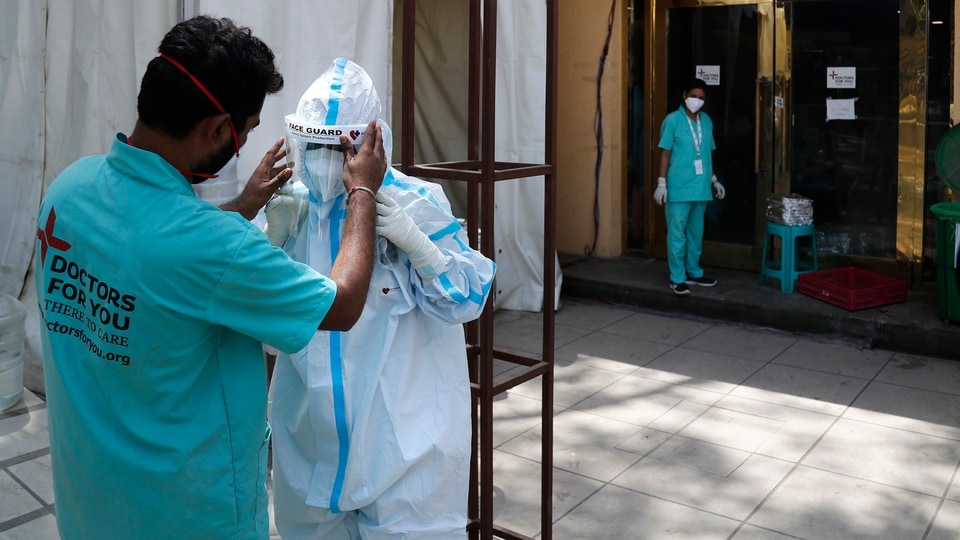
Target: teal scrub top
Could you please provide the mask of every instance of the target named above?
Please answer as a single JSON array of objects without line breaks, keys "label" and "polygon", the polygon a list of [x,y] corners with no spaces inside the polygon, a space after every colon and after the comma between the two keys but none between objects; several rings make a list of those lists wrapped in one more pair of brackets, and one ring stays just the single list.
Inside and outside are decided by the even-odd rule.
[{"label": "teal scrub top", "polygon": [[235,212],[225,212],[197,198],[189,182],[160,156],[128,145],[120,134],[108,155],[83,158],[66,169],[49,187],[39,213],[36,258],[52,463],[58,522],[62,538],[211,539],[269,538],[265,481],[269,428],[266,421],[266,377],[261,342],[292,353],[306,346],[335,299],[336,283],[273,248],[263,234]]},{"label": "teal scrub top", "polygon": [[[698,130],[696,121],[688,120],[683,104],[679,109],[667,115],[662,124],[659,144],[660,148],[671,152],[667,174],[667,202],[687,202],[710,201],[714,198],[711,189],[711,178],[713,174],[712,161],[712,152],[716,147],[713,135],[713,124],[709,116],[703,111],[699,112],[700,129]],[[703,162],[703,174],[696,174],[695,161],[698,155],[694,136],[700,139],[700,158]]]}]

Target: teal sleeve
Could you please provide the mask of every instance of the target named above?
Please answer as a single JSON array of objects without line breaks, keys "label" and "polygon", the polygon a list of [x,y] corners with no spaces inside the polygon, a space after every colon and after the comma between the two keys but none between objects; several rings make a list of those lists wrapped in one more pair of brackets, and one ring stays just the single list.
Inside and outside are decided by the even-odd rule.
[{"label": "teal sleeve", "polygon": [[674,119],[675,115],[672,113],[665,118],[661,126],[660,137],[658,147],[665,150],[672,150],[673,146],[675,129],[674,126]]},{"label": "teal sleeve", "polygon": [[281,250],[270,245],[265,236],[252,229],[239,244],[234,260],[227,268],[212,294],[207,309],[208,321],[228,327],[287,353],[294,353],[307,345],[336,298],[336,283],[307,266],[292,260]]}]

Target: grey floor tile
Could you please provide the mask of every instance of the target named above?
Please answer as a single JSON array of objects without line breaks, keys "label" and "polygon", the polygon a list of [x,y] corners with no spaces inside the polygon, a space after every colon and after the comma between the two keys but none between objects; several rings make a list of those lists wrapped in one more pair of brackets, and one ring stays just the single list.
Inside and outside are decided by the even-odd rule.
[{"label": "grey floor tile", "polygon": [[759,454],[797,463],[837,419],[833,416],[775,404],[732,396],[726,396],[716,404],[716,408],[744,413],[781,422],[780,427],[755,450]]},{"label": "grey floor tile", "polygon": [[632,374],[666,382],[686,385],[724,394],[730,392],[764,366],[763,362],[738,357],[695,350],[684,347],[678,347],[633,372]]},{"label": "grey floor tile", "polygon": [[0,524],[4,523],[23,515],[43,508],[42,504],[18,483],[4,470],[0,470],[0,495],[2,493],[3,503],[0,507]]},{"label": "grey floor tile", "polygon": [[744,328],[727,325],[717,325],[701,333],[682,345],[686,348],[740,357],[760,361],[768,361],[778,356],[797,341],[796,336],[764,330]]},{"label": "grey floor tile", "polygon": [[842,414],[867,384],[866,380],[777,364],[768,364],[754,374],[738,388],[730,393],[734,396],[768,402],[810,411],[838,416]]},{"label": "grey floor tile", "polygon": [[26,407],[45,406],[45,402],[30,390],[31,389],[24,388],[22,400],[18,403],[16,407]]},{"label": "grey floor tile", "polygon": [[[622,374],[579,363],[556,362],[554,366],[554,405],[566,407],[572,406],[622,378]],[[543,377],[538,377],[513,388],[511,392],[539,400],[542,399]]]},{"label": "grey floor tile", "polygon": [[951,486],[946,495],[946,498],[953,501],[960,502],[960,470],[954,475],[952,481]]},{"label": "grey floor tile", "polygon": [[955,441],[846,419],[841,419],[831,427],[818,444],[803,461],[804,465],[878,483],[940,497],[945,493],[960,460],[960,446]]},{"label": "grey floor tile", "polygon": [[960,362],[953,360],[946,360],[900,354],[896,354],[888,365],[877,375],[877,381],[960,395]]},{"label": "grey floor tile", "polygon": [[725,540],[736,528],[739,522],[679,504],[674,503],[619,487],[608,485],[556,522],[553,529],[553,537],[559,539],[619,540],[631,539],[658,540]]},{"label": "grey floor tile", "polygon": [[557,359],[587,364],[596,367],[622,373],[630,373],[674,348],[674,346],[651,342],[599,331],[587,335],[560,348],[555,351]]},{"label": "grey floor tile", "polygon": [[51,461],[49,454],[24,462],[14,465],[9,468],[10,473],[31,489],[37,496],[41,497],[46,504],[55,504],[53,487]]},{"label": "grey floor tile", "polygon": [[925,540],[955,540],[960,537],[960,502],[952,500],[946,500],[937,513],[930,531]]},{"label": "grey floor tile", "polygon": [[627,375],[599,392],[575,405],[574,409],[641,426],[647,426],[672,410],[678,405],[686,401],[708,405],[712,405],[724,395],[687,386],[671,384],[647,378]]},{"label": "grey floor tile", "polygon": [[605,327],[603,332],[617,335],[674,346],[682,344],[710,328],[714,324],[684,318],[664,316],[644,313],[638,313]]},{"label": "grey floor tile", "polygon": [[800,466],[785,481],[747,522],[800,539],[809,540],[837,539],[850,540],[901,540],[921,538],[939,503],[939,498],[851,477]]},{"label": "grey floor tile", "polygon": [[[531,318],[532,314],[533,313],[514,310],[497,309],[494,313],[494,325],[497,327],[510,324],[518,320],[525,318]],[[538,314],[537,318],[539,321],[540,317]]]},{"label": "grey floor tile", "polygon": [[[541,499],[541,469],[539,463],[502,452],[494,451],[494,523],[533,538],[541,531],[540,507]],[[554,520],[568,512],[600,488],[604,483],[578,475],[555,469],[553,475],[552,509]],[[557,539],[565,537],[555,535]]]},{"label": "grey floor tile", "polygon": [[784,427],[786,421],[715,406],[696,419],[679,432],[680,436],[752,453],[756,451],[769,441],[776,433]]},{"label": "grey floor tile", "polygon": [[[497,447],[505,442],[542,423],[542,402],[538,399],[533,399],[516,393],[506,392],[496,397],[493,406],[494,421],[493,426],[493,446]],[[558,413],[563,408],[555,409],[554,414]]]},{"label": "grey floor tile", "polygon": [[633,436],[617,446],[618,449],[633,453],[640,457],[644,457],[657,449],[671,439],[673,434],[649,428],[644,428]]},{"label": "grey floor tile", "polygon": [[960,396],[933,391],[876,382],[872,382],[843,416],[847,418],[956,440],[960,440]]},{"label": "grey floor tile", "polygon": [[515,363],[500,359],[494,359],[492,372],[494,377],[513,371],[518,374],[525,368]]},{"label": "grey floor tile", "polygon": [[[531,354],[537,357],[542,356],[543,322],[539,318],[521,317],[507,324],[497,325],[494,330],[494,343],[497,348]],[[588,334],[593,331],[581,328],[556,324],[554,330],[554,349],[562,347]]]},{"label": "grey floor tile", "polygon": [[[0,533],[0,540],[59,540],[60,536],[56,523],[55,515],[47,514]],[[5,494],[4,498],[6,502]]]},{"label": "grey floor tile", "polygon": [[[608,481],[638,461],[641,456],[630,450],[638,448],[639,444],[627,448],[620,447],[641,431],[638,426],[568,409],[554,417],[553,457],[554,467],[601,481]],[[536,461],[541,461],[542,437],[542,427],[538,426],[500,446],[498,450]]]},{"label": "grey floor tile", "polygon": [[565,299],[555,314],[555,322],[561,325],[593,330],[598,330],[633,315],[636,311],[623,306],[581,300]]},{"label": "grey floor tile", "polygon": [[647,427],[668,433],[677,433],[711,409],[711,406],[706,404],[692,401],[680,401],[675,405],[648,424]]},{"label": "grey floor tile", "polygon": [[744,520],[779,483],[794,465],[789,462],[681,437],[674,437],[615,479],[613,484],[737,520]]},{"label": "grey floor tile", "polygon": [[872,349],[860,349],[848,344],[804,340],[799,340],[772,361],[776,363],[837,374],[846,376],[867,379],[873,378],[893,356],[892,352]]},{"label": "grey floor tile", "polygon": [[786,535],[751,525],[744,525],[730,540],[797,540],[798,537]]},{"label": "grey floor tile", "polygon": [[47,409],[34,410],[0,420],[0,462],[49,447],[49,436],[47,426]]}]

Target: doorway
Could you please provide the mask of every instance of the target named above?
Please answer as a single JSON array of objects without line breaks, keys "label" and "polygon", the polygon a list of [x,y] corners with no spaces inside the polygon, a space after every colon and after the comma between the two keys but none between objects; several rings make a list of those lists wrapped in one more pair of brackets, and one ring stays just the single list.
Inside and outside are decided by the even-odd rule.
[{"label": "doorway", "polygon": [[[758,264],[758,244],[762,234],[765,196],[773,191],[774,105],[773,66],[773,4],[760,2],[667,0],[656,2],[653,8],[654,32],[654,53],[649,56],[653,69],[647,85],[651,115],[646,119],[645,178],[652,180],[658,176],[660,152],[657,147],[660,126],[665,116],[681,107],[683,90],[694,77],[707,83],[707,99],[703,110],[713,119],[716,148],[713,155],[714,171],[726,189],[726,199],[712,201],[707,207],[702,263],[711,266],[755,270]],[[648,204],[645,208],[652,210],[645,223],[650,256],[665,258],[665,226],[662,207]],[[652,188],[644,191],[649,198]]]}]

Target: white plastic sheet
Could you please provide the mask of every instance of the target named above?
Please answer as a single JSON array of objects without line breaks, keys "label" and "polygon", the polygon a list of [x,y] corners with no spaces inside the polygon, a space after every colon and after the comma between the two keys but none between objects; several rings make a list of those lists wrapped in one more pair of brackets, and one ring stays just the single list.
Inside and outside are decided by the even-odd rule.
[{"label": "white plastic sheet", "polygon": [[44,126],[42,120],[44,112],[43,91],[44,26],[47,12],[44,3],[27,0],[4,2],[4,13],[0,20],[0,123],[5,128],[0,131],[0,198],[0,292],[18,298],[33,254],[36,225],[36,215],[43,185]]},{"label": "white plastic sheet", "polygon": [[[469,16],[468,3],[442,0],[418,0],[417,57],[417,124],[415,135],[420,162],[439,162],[466,159],[466,110],[468,53],[467,42]],[[497,42],[496,157],[498,161],[540,163],[544,161],[544,108],[546,65],[546,6],[541,0],[504,1],[498,4]],[[494,240],[497,269],[495,304],[497,308],[540,312],[543,305],[543,178],[497,183]],[[465,216],[461,209],[465,206],[465,189],[462,183],[443,182],[460,218]],[[562,277],[557,263],[555,302],[559,302]]]}]

